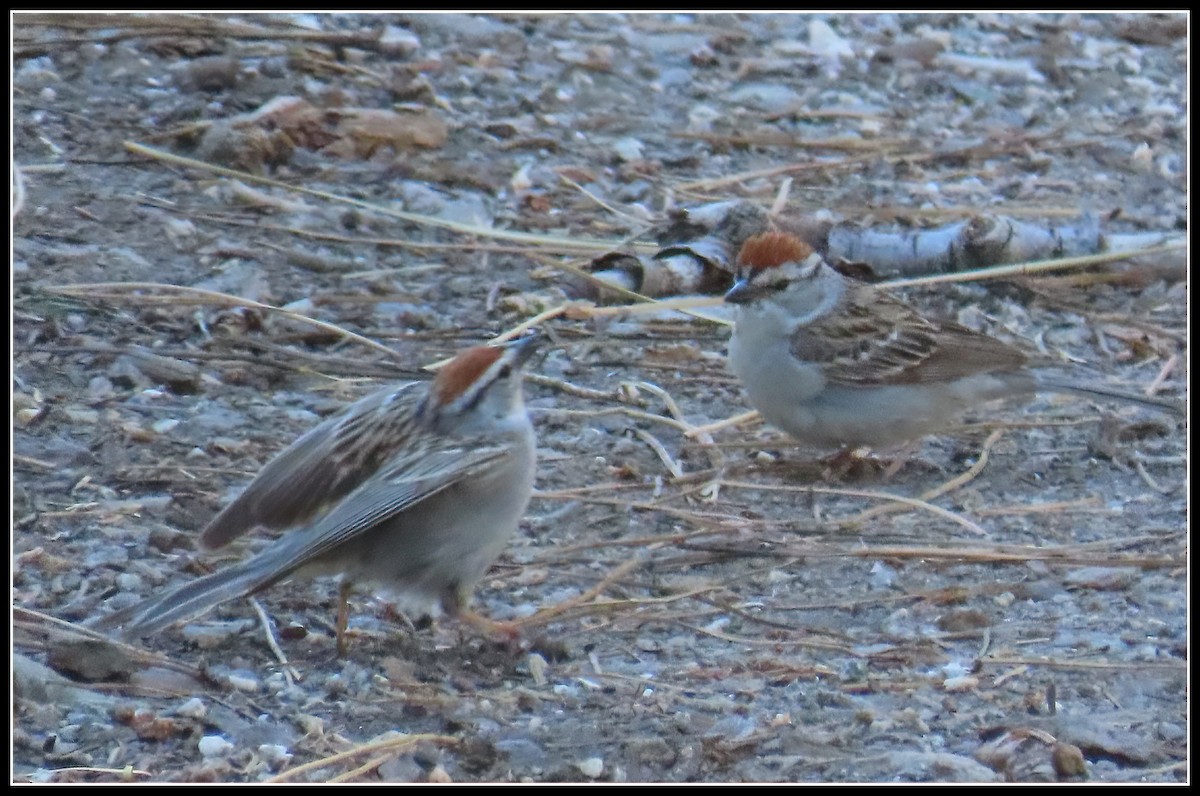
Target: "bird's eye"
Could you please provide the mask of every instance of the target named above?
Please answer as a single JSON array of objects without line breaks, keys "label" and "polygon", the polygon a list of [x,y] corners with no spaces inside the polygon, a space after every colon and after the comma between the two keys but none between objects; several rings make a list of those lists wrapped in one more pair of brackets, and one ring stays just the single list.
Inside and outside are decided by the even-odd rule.
[{"label": "bird's eye", "polygon": [[511,376],[512,372],[512,368],[510,364],[505,364],[500,370],[498,374],[498,379],[505,379]]}]

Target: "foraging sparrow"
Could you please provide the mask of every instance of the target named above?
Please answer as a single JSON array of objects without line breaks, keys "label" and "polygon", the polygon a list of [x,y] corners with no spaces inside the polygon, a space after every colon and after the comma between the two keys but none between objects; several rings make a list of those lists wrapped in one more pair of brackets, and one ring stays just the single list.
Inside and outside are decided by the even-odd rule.
[{"label": "foraging sparrow", "polygon": [[464,350],[438,372],[432,383],[409,383],[384,389],[360,400],[313,428],[269,462],[238,498],[217,515],[199,535],[204,549],[220,548],[256,527],[291,529],[255,557],[98,620],[98,627],[122,627],[125,637],[145,636],[234,598],[252,595],[290,576],[340,575],[338,652],[343,653],[349,588],[370,581],[395,590],[406,604],[456,615],[467,605],[473,589],[515,531],[531,496],[535,465],[535,435],[523,403],[520,367],[534,350],[533,336],[499,347],[481,346]]},{"label": "foraging sparrow", "polygon": [[1129,401],[1181,414],[1178,404],[1088,385],[1076,384],[1029,368],[1025,354],[1011,345],[952,322],[932,320],[887,292],[839,273],[797,237],[778,232],[769,232],[747,239],[738,255],[736,284],[725,294],[725,301],[737,305],[736,324],[729,347],[729,364],[745,387],[751,404],[769,421],[803,443],[821,447],[883,447],[908,441],[950,426],[961,412],[993,399],[1030,395],[1039,390],[1070,392]]}]

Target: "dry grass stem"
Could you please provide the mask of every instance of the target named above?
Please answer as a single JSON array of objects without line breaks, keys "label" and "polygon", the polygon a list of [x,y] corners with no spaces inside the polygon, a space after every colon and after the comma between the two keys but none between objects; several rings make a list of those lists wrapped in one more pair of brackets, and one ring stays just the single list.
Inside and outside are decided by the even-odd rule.
[{"label": "dry grass stem", "polygon": [[415,734],[401,736],[365,744],[286,770],[265,781],[275,783],[291,781],[302,774],[328,767],[365,755],[373,754],[380,751],[385,751],[395,754],[423,741],[442,746],[454,746],[461,742],[452,736],[433,734]]},{"label": "dry grass stem", "polygon": [[926,286],[934,284],[964,282],[1035,275],[1069,269],[1121,261],[1135,257],[1159,254],[1186,249],[1186,241],[1159,246],[1119,252],[1110,252],[1026,263],[990,267],[974,270],[887,281],[879,284],[881,288],[892,288]]},{"label": "dry grass stem", "polygon": [[761,416],[755,409],[722,420],[700,426],[694,426],[684,434],[690,438],[711,437],[712,433],[732,427],[737,427],[748,424]]},{"label": "dry grass stem", "polygon": [[684,473],[681,463],[672,457],[661,442],[647,431],[633,427],[632,432],[655,452],[673,478],[677,479],[683,477]]},{"label": "dry grass stem", "polygon": [[300,675],[289,663],[287,657],[276,641],[271,621],[267,613],[257,598],[251,596],[248,601],[257,615],[268,647],[282,668],[289,687],[301,679]]},{"label": "dry grass stem", "polygon": [[[979,475],[987,465],[991,449],[1004,434],[1004,429],[995,429],[989,435],[983,444],[976,460],[966,471],[936,487],[922,493],[918,498],[923,501],[931,501],[948,493],[958,489],[971,481]],[[904,510],[903,506],[892,505],[890,506],[877,506],[840,521],[845,525],[855,525],[877,516],[895,511]]]},{"label": "dry grass stem", "polygon": [[[159,298],[161,303],[176,305],[192,304],[250,308],[280,315],[294,321],[330,332],[396,358],[397,352],[370,339],[334,324],[319,320],[281,308],[223,293],[196,288],[151,282],[131,282],[127,283],[107,283],[75,284],[47,289],[47,292],[96,300],[122,301],[145,305],[149,299]],[[149,291],[162,292],[169,295],[157,297],[138,294],[134,291]]]},{"label": "dry grass stem", "polygon": [[[808,486],[791,486],[760,484],[748,482],[722,480],[722,486],[728,488],[806,493],[868,498],[873,500],[892,501],[923,510],[949,520],[965,528],[974,534],[985,537],[990,536],[988,532],[976,524],[957,514],[922,500],[893,494],[866,490]],[[839,527],[854,527],[854,516],[848,519],[836,521]]]},{"label": "dry grass stem", "polygon": [[1034,667],[1046,667],[1058,669],[1082,669],[1138,672],[1144,670],[1171,672],[1187,671],[1188,666],[1187,661],[1181,661],[1161,663],[1157,662],[1138,662],[1134,663],[1072,660],[1049,658],[1044,659],[998,656],[982,658],[977,662],[983,665],[1019,666]]},{"label": "dry grass stem", "polygon": [[514,625],[520,628],[527,628],[545,625],[567,611],[586,604],[592,601],[612,585],[636,569],[648,562],[640,556],[631,559],[616,567],[594,586],[576,597],[541,610],[531,616],[514,621]]},{"label": "dry grass stem", "polygon": [[353,206],[375,214],[425,226],[445,229],[462,234],[494,239],[514,241],[537,246],[558,246],[565,242],[577,249],[606,252],[612,248],[613,241],[574,236],[569,239],[468,224],[426,215],[411,213],[338,194],[299,186],[185,157],[127,140],[123,145],[131,153],[178,166],[197,169],[222,176],[271,187],[289,192],[320,198],[326,201]]}]

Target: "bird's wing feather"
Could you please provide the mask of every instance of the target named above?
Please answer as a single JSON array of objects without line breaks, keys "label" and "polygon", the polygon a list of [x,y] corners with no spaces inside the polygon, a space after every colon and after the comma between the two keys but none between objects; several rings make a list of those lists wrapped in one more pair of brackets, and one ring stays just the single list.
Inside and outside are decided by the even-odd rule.
[{"label": "bird's wing feather", "polygon": [[[481,471],[494,467],[503,459],[512,455],[508,447],[500,444],[485,444],[466,447],[451,446],[397,458],[366,481],[307,529],[292,533],[296,546],[287,562],[281,562],[280,568],[290,571],[377,526],[391,520],[403,512],[457,484],[477,479]],[[403,530],[399,528],[395,538],[397,546],[403,546]]]},{"label": "bird's wing feather", "polygon": [[259,526],[275,529],[291,528],[310,521],[329,505],[339,501],[363,483],[394,451],[398,442],[404,442],[402,426],[409,422],[421,391],[412,389],[415,383],[371,394],[330,417],[298,439],[268,463],[242,493],[220,512],[201,533],[200,542],[207,549],[219,548]]},{"label": "bird's wing feather", "polygon": [[851,284],[838,306],[831,312],[796,331],[792,341],[792,352],[802,360],[822,364],[828,382],[844,386],[873,386],[921,384],[943,382],[989,372],[1015,370],[1025,363],[1025,354],[1008,344],[954,323],[930,320],[899,299],[867,285]]}]

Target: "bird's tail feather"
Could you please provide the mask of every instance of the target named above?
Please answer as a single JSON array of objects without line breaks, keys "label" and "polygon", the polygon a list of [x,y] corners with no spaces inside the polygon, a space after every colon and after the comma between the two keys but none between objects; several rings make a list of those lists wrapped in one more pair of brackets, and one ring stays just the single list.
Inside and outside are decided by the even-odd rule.
[{"label": "bird's tail feather", "polygon": [[1182,400],[1152,397],[1134,392],[1130,392],[1097,385],[1084,384],[1077,382],[1058,381],[1052,378],[1041,378],[1038,385],[1043,388],[1090,397],[1131,403],[1182,417],[1186,416],[1186,408]]},{"label": "bird's tail feather", "polygon": [[94,628],[102,631],[120,628],[121,635],[126,639],[148,636],[173,623],[195,617],[226,601],[252,594],[282,579],[288,573],[280,573],[269,564],[268,558],[274,559],[269,550],[248,560],[183,585],[165,594],[152,597],[140,603],[105,616],[93,623]]}]

